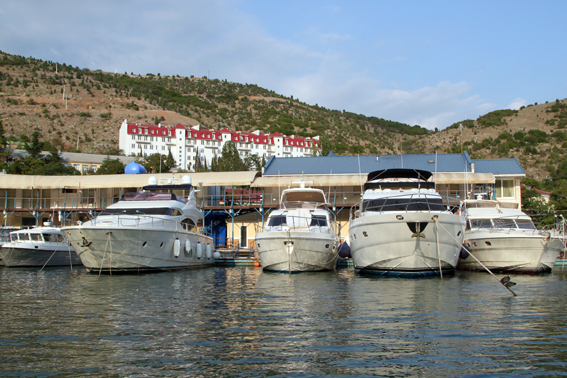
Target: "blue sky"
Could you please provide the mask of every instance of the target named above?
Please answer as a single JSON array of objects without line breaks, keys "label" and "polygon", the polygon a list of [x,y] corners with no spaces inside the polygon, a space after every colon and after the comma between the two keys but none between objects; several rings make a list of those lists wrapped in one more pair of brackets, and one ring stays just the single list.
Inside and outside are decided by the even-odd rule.
[{"label": "blue sky", "polygon": [[490,111],[567,98],[567,52],[563,40],[567,34],[567,1],[434,1],[411,0],[385,1],[209,0],[150,1],[146,0],[114,1],[6,0],[0,3],[0,50],[8,53],[61,62],[80,67],[122,73],[174,75],[216,78],[241,83],[252,83],[307,103],[426,127],[442,129],[464,119],[474,119]]}]

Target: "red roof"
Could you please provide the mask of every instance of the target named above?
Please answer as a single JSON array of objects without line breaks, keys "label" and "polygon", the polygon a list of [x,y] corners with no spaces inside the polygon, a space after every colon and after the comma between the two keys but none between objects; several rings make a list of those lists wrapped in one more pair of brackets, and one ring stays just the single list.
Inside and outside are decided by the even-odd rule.
[{"label": "red roof", "polygon": [[[221,134],[231,133],[231,141],[238,142],[252,143],[259,144],[268,144],[273,142],[274,137],[284,137],[284,145],[293,146],[308,147],[306,142],[310,142],[314,145],[318,145],[318,141],[312,138],[298,137],[289,137],[278,132],[271,134],[258,134],[247,132],[237,132],[228,130],[226,127],[219,131],[211,129],[196,130],[192,128],[188,128],[179,123],[174,126],[163,126],[132,123],[128,125],[128,134],[140,134],[140,128],[148,129],[148,135],[165,136],[173,136],[173,132],[168,132],[178,129],[183,129],[187,130],[186,136],[196,139],[209,139],[214,138],[219,140],[223,139]],[[246,137],[242,142],[241,136]]]}]

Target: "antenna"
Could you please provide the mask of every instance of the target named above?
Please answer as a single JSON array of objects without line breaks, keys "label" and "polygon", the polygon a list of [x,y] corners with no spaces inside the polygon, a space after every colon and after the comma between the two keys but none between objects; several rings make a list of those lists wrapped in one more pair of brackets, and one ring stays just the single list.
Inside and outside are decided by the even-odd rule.
[{"label": "antenna", "polygon": [[401,138],[400,140],[400,144],[401,160],[401,167],[403,170],[403,142]]},{"label": "antenna", "polygon": [[363,188],[361,172],[360,159],[360,155],[357,155],[358,159],[359,173],[359,180],[361,188],[361,197],[363,193]]},{"label": "antenna", "polygon": [[[436,177],[437,169],[437,150],[435,153],[435,175]],[[437,191],[436,185],[437,181],[437,177],[435,180],[435,191]]]}]

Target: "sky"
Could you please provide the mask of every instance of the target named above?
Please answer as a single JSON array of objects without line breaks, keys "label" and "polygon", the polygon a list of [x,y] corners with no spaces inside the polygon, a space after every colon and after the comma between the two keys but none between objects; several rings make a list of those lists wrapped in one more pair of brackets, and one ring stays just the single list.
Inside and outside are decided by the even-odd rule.
[{"label": "sky", "polygon": [[376,0],[335,1],[331,0],[181,0],[177,1],[119,0],[76,1],[72,0],[3,0],[0,4],[0,50],[7,53],[111,72],[207,77],[245,84],[254,84],[306,103],[440,130],[465,119],[475,119],[493,110],[518,108],[526,105],[567,98],[567,51],[564,40],[567,35],[567,0],[476,0],[472,1]]}]

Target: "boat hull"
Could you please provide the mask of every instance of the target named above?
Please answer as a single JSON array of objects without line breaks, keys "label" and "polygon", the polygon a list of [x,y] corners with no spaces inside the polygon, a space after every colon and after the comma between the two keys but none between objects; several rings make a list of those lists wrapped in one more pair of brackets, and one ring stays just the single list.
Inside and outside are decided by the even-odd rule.
[{"label": "boat hull", "polygon": [[214,259],[212,255],[214,245],[212,238],[193,232],[120,227],[73,226],[61,229],[75,249],[85,267],[94,272],[103,272],[110,273],[114,272],[172,270],[197,268],[214,265]]},{"label": "boat hull", "polygon": [[[564,248],[562,242],[555,238],[549,238],[544,235],[514,235],[509,232],[490,232],[486,231],[465,235],[465,245],[469,251],[489,269],[494,272],[527,273],[540,273],[551,272],[554,264],[559,254]],[[463,270],[485,271],[485,268],[472,257],[463,252],[463,256],[459,260],[458,269]]]},{"label": "boat hull", "polygon": [[11,247],[9,242],[2,247],[2,252],[0,258],[0,265],[8,267],[36,267],[75,266],[79,266],[83,264],[77,254],[73,250],[69,251],[69,247],[66,243],[58,248],[39,248]]},{"label": "boat hull", "polygon": [[337,252],[338,238],[334,234],[310,232],[284,231],[271,231],[259,233],[256,237],[256,244],[262,268],[267,271],[288,272],[325,271],[336,269]]},{"label": "boat hull", "polygon": [[[405,276],[423,276],[454,272],[458,262],[459,255],[464,237],[465,221],[463,217],[455,214],[419,212],[398,214],[391,212],[368,215],[352,220],[350,224],[350,247],[354,268],[361,273],[370,273],[382,275]],[[436,222],[431,218],[436,215],[440,225],[438,230]],[[404,217],[400,220],[396,218],[397,215]]]}]

